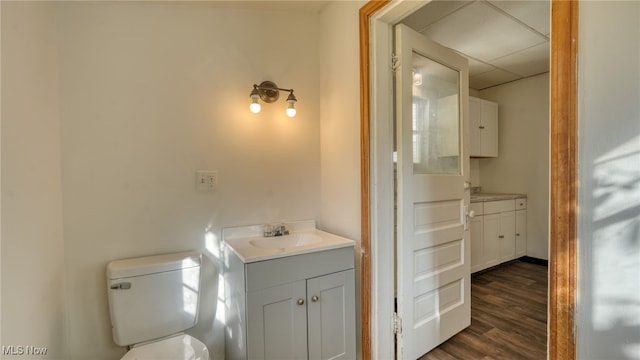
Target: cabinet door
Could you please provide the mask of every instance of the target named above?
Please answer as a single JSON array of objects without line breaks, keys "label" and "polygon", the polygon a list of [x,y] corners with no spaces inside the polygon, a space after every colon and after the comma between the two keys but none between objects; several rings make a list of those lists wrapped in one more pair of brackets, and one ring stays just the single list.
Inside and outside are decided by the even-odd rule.
[{"label": "cabinet door", "polygon": [[484,215],[483,228],[483,268],[485,268],[499,264],[499,255],[500,251],[499,244],[499,238],[498,240],[499,233],[500,213],[496,214]]},{"label": "cabinet door", "polygon": [[500,255],[499,262],[503,262],[511,260],[515,258],[515,211],[506,212],[500,213],[500,217],[499,232],[498,236],[500,245]]},{"label": "cabinet door", "polygon": [[498,157],[498,105],[499,104],[487,101],[481,101],[481,123],[480,127],[481,131],[480,150],[481,155],[487,157]]},{"label": "cabinet door", "polygon": [[480,143],[481,139],[481,108],[480,99],[471,97],[469,97],[469,113],[470,125],[469,129],[470,133],[470,147],[469,152],[470,156],[482,156]]},{"label": "cabinet door", "polygon": [[484,257],[483,252],[483,216],[476,216],[470,220],[470,244],[471,250],[470,249],[471,262],[471,271],[472,273],[483,269],[484,262],[483,261]]},{"label": "cabinet door", "polygon": [[309,350],[309,360],[324,359],[355,359],[355,290],[354,269],[344,271],[307,280],[307,302]]},{"label": "cabinet door", "polygon": [[286,284],[248,293],[247,298],[247,311],[248,327],[247,331],[248,359],[307,359],[307,323],[306,300],[306,281],[297,281]]},{"label": "cabinet door", "polygon": [[515,217],[515,230],[516,252],[516,257],[526,256],[527,247],[526,243],[527,235],[527,222],[526,224],[527,210],[517,210]]}]

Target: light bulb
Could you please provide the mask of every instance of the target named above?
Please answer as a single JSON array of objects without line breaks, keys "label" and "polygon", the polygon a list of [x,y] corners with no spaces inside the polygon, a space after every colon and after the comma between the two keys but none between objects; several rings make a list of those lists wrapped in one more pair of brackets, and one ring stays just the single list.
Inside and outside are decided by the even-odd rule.
[{"label": "light bulb", "polygon": [[261,110],[261,106],[258,102],[257,100],[255,101],[253,101],[250,105],[250,111],[255,114],[259,113]]},{"label": "light bulb", "polygon": [[297,112],[294,106],[294,101],[289,101],[289,105],[286,110],[286,113],[288,117],[295,117],[295,116]]},{"label": "light bulb", "polygon": [[293,91],[292,89],[287,99],[288,106],[286,110],[286,113],[289,118],[295,117],[296,113],[295,104],[297,100],[295,96],[293,95]]},{"label": "light bulb", "polygon": [[257,89],[254,89],[251,94],[252,103],[250,105],[250,111],[255,114],[259,113],[261,110],[261,106],[258,99],[259,99],[259,95]]}]

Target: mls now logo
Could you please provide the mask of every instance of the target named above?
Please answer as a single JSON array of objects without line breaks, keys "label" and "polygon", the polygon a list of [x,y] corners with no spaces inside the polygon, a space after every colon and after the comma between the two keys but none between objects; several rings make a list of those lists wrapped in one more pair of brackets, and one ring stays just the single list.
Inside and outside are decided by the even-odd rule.
[{"label": "mls now logo", "polygon": [[42,356],[46,355],[48,349],[44,347],[28,346],[17,346],[11,345],[7,346],[3,345],[2,348],[2,355],[31,355]]}]

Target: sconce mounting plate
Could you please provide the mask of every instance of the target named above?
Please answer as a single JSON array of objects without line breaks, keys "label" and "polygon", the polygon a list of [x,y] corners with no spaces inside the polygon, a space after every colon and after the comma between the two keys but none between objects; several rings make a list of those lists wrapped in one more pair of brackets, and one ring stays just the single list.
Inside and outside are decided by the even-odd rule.
[{"label": "sconce mounting plate", "polygon": [[259,96],[261,100],[267,103],[272,103],[278,100],[279,96],[279,90],[277,86],[274,82],[270,81],[263,81],[258,87]]}]

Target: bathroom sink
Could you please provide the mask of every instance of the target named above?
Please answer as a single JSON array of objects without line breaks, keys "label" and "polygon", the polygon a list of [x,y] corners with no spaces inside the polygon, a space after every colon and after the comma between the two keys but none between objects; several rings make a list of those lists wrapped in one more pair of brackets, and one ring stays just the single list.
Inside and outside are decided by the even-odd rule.
[{"label": "bathroom sink", "polygon": [[265,228],[263,224],[223,228],[222,238],[225,247],[235,253],[244,264],[295,255],[299,255],[345,247],[354,247],[354,241],[340,236],[316,229],[314,219],[280,223],[291,232],[287,235],[264,237]]},{"label": "bathroom sink", "polygon": [[254,246],[265,249],[284,249],[289,248],[309,245],[321,242],[322,238],[318,235],[307,233],[295,234],[279,236],[258,238],[250,241],[250,243]]}]

